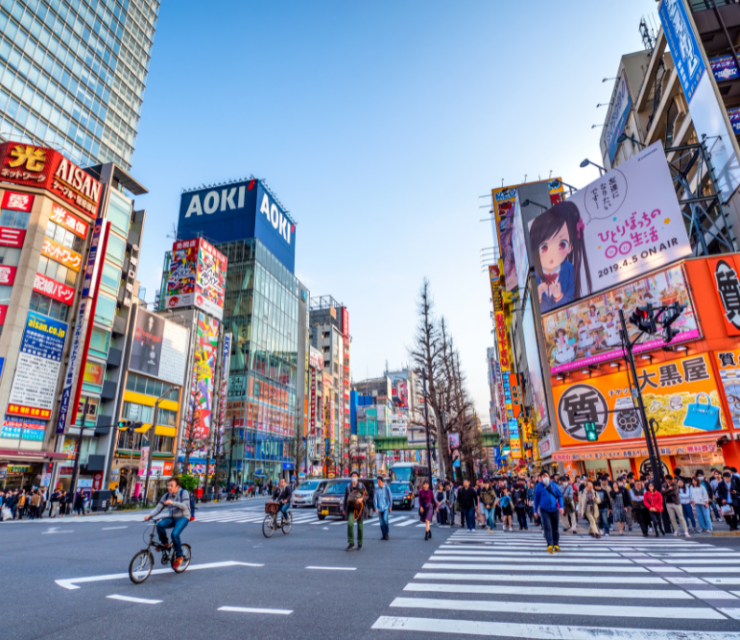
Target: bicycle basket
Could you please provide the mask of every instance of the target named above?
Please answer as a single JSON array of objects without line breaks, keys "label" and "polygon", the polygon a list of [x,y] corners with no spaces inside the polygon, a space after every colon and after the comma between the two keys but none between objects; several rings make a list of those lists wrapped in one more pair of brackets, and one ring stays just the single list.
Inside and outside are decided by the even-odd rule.
[{"label": "bicycle basket", "polygon": [[280,503],[270,501],[270,502],[265,503],[265,513],[268,514],[275,514],[279,511],[280,507]]}]

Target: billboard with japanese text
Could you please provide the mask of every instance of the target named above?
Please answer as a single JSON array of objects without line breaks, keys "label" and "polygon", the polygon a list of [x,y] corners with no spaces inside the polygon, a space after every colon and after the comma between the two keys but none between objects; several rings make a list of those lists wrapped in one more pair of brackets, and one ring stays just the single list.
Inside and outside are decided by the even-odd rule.
[{"label": "billboard with japanese text", "polygon": [[602,136],[608,153],[610,165],[613,162],[619,145],[617,142],[618,137],[623,133],[628,117],[632,107],[632,100],[629,90],[625,71],[622,69],[615,87],[610,104],[605,126]]},{"label": "billboard with japanese text", "polygon": [[[558,310],[543,317],[542,321],[548,360],[552,375],[623,357],[620,336],[619,310],[623,309],[627,320],[634,309],[650,303],[655,306],[668,305],[677,302],[686,306],[681,315],[671,326],[679,331],[670,344],[676,344],[700,338],[701,334],[685,275],[682,267],[677,265]],[[634,348],[635,353],[641,353],[660,348],[664,345],[662,332],[639,341]],[[637,337],[639,329],[627,321],[628,332],[632,340]]]},{"label": "billboard with japanese text", "polygon": [[221,320],[223,316],[223,311],[227,265],[226,257],[201,237],[191,240],[177,241],[173,245],[166,295],[166,308],[177,308],[194,306]]},{"label": "billboard with japanese text", "polygon": [[533,306],[530,301],[526,306],[522,321],[522,326],[529,377],[529,383],[532,393],[534,420],[540,430],[550,425],[550,421],[541,364],[540,362],[538,342],[536,331]]},{"label": "billboard with japanese text", "polygon": [[[661,363],[637,367],[637,382],[641,389],[648,419],[656,419],[656,434],[658,438],[720,431],[728,428],[721,405],[720,394],[711,362],[712,354],[703,353]],[[553,386],[553,393],[561,447],[588,443],[585,427],[586,422],[595,422],[599,445],[643,437],[643,427],[632,397],[627,372],[618,372],[573,383]]]},{"label": "billboard with japanese text", "polygon": [[212,425],[214,393],[214,384],[216,372],[219,329],[219,321],[203,313],[198,313],[195,343],[195,347],[191,386],[191,404],[190,411],[194,413],[192,422],[196,425],[196,437],[200,439],[205,438],[209,435]]},{"label": "billboard with japanese text", "polygon": [[661,144],[655,143],[529,222],[530,253],[536,273],[540,306],[542,313],[567,305],[690,255],[691,249],[670,173]]},{"label": "billboard with japanese text", "polygon": [[24,333],[11,389],[7,413],[45,420],[50,418],[54,403],[68,325],[65,323],[34,312],[29,312]]}]

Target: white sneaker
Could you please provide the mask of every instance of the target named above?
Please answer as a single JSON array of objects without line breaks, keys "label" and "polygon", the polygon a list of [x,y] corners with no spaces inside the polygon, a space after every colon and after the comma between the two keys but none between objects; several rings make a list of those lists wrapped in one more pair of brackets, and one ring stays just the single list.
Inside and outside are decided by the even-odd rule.
[{"label": "white sneaker", "polygon": [[679,532],[677,531],[676,530],[673,534],[675,538],[676,537],[679,536]]},{"label": "white sneaker", "polygon": [[685,536],[686,537],[691,537],[688,531],[686,531]]}]

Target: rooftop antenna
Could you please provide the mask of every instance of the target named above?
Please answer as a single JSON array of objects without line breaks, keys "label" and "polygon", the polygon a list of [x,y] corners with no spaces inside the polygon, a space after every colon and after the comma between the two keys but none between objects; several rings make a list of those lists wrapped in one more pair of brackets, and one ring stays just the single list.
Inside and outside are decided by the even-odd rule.
[{"label": "rooftop antenna", "polygon": [[643,44],[646,50],[652,53],[654,49],[654,39],[651,34],[650,29],[644,16],[641,19],[639,26],[639,30],[641,35]]}]

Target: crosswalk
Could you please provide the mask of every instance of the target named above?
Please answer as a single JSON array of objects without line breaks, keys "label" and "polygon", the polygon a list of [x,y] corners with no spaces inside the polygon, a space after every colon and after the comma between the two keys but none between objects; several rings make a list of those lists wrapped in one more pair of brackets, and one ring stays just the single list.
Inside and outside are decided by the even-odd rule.
[{"label": "crosswalk", "polygon": [[736,550],[682,537],[646,538],[631,536],[595,539],[583,535],[560,538],[561,553],[548,554],[542,535],[456,531],[436,549],[404,588],[390,603],[390,610],[376,620],[372,628],[380,632],[403,632],[421,632],[438,639],[451,635],[552,640],[740,640],[740,559]]}]

